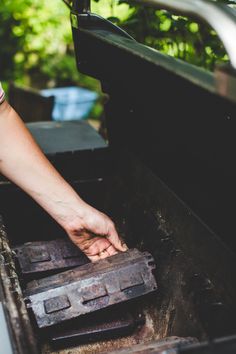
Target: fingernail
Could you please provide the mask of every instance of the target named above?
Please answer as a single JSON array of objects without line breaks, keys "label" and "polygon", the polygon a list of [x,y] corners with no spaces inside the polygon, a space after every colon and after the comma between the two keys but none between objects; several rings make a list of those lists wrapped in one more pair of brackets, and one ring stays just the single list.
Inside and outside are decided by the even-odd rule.
[{"label": "fingernail", "polygon": [[122,246],[125,251],[129,250],[128,249],[128,246],[124,243]]}]

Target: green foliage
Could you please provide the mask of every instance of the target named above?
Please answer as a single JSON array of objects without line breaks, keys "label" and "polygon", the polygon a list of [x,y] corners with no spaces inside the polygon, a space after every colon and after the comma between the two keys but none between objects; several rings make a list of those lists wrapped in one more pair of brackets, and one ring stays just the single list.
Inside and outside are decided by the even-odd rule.
[{"label": "green foliage", "polygon": [[128,4],[119,2],[118,0],[95,0],[91,2],[92,13],[93,12],[102,16],[105,18],[112,19],[116,19],[123,22],[127,20],[132,13],[133,11]]},{"label": "green foliage", "polygon": [[15,79],[20,82],[29,83],[36,86],[43,86],[50,81],[60,84],[72,77],[72,81],[78,81],[78,76],[74,62],[73,53],[73,49],[69,19],[69,13],[67,8],[57,0],[2,0],[0,11],[0,16],[1,30],[0,35],[1,43],[5,43],[0,48],[1,72],[1,79],[7,80],[11,79]]},{"label": "green foliage", "polygon": [[[164,53],[186,61],[195,65],[202,66],[212,71],[216,63],[223,63],[227,61],[228,57],[223,46],[215,32],[205,24],[196,23],[192,20],[182,16],[177,16],[167,11],[161,10],[157,10],[141,6],[133,6],[129,5],[130,9],[130,16],[124,22],[120,17],[116,23],[122,27],[132,35],[136,39],[140,42],[156,49]],[[218,2],[229,4],[235,4],[235,1],[226,0],[222,0]],[[129,0],[120,0],[120,4],[130,4]]]}]

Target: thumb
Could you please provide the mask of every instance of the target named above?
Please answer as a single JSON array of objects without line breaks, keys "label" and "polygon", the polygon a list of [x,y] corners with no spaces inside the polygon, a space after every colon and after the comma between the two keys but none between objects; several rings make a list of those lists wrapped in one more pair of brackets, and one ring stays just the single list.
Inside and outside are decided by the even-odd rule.
[{"label": "thumb", "polygon": [[127,245],[124,243],[122,244],[120,237],[119,237],[114,225],[112,224],[109,229],[108,232],[107,238],[116,249],[123,252],[127,251],[128,249]]}]

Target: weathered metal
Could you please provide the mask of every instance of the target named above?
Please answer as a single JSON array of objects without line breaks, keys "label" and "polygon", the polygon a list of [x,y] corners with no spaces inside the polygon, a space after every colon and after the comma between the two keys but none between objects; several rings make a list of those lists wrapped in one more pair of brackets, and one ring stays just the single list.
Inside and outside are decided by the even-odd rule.
[{"label": "weathered metal", "polygon": [[131,334],[134,330],[141,326],[145,324],[145,317],[141,314],[133,315],[126,307],[123,309],[118,311],[109,311],[96,313],[96,316],[91,317],[84,319],[79,323],[75,323],[71,329],[66,329],[57,331],[53,331],[52,335],[49,336],[51,344],[54,346],[64,347],[77,344],[85,343],[89,343],[100,340],[110,339]]},{"label": "weathered metal", "polygon": [[135,248],[124,253],[120,253],[112,257],[94,263],[90,263],[63,273],[31,282],[25,292],[25,298],[28,308],[32,310],[38,326],[40,328],[48,327],[79,316],[88,313],[122,302],[150,293],[156,290],[157,286],[153,271],[155,268],[154,260],[150,254],[146,252],[142,253]]},{"label": "weathered metal", "polygon": [[85,264],[89,262],[88,258],[71,242],[65,239],[56,239],[58,240],[47,241],[29,242],[22,245],[14,248],[19,265],[22,276],[28,279],[31,278],[37,278],[41,276],[45,276],[53,272],[57,272],[68,269]]},{"label": "weathered metal", "polygon": [[196,338],[188,337],[184,338],[180,337],[176,337],[172,336],[173,337],[167,337],[163,339],[149,342],[144,344],[140,344],[136,345],[131,348],[126,348],[110,352],[110,354],[149,354],[149,353],[156,354],[178,354],[180,349],[184,348],[185,347],[190,344],[198,343],[198,340]]},{"label": "weathered metal", "polygon": [[[26,307],[23,300],[23,296],[14,262],[5,227],[1,215],[0,218],[0,303],[4,312],[4,316],[6,320],[5,324],[7,325],[9,332],[9,339],[11,343],[13,354],[39,354],[39,347],[38,342],[31,325],[28,315]],[[4,345],[1,341],[0,346],[0,353],[7,354],[3,351]],[[2,333],[5,329],[1,327]]]}]

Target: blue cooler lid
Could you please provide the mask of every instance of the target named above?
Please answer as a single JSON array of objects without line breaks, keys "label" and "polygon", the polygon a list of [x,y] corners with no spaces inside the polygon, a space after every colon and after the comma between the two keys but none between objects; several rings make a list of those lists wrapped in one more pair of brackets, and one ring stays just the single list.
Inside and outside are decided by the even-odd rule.
[{"label": "blue cooler lid", "polygon": [[52,116],[53,120],[61,120],[59,121],[68,120],[78,120],[86,118],[91,110],[94,104],[98,97],[98,95],[96,92],[86,89],[74,86],[70,87],[62,87],[58,88],[48,89],[41,90],[41,94],[46,97],[53,96],[55,97],[55,102],[53,111]]}]

